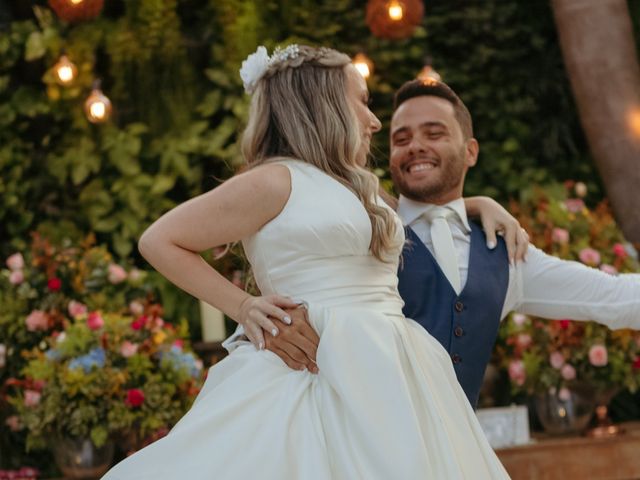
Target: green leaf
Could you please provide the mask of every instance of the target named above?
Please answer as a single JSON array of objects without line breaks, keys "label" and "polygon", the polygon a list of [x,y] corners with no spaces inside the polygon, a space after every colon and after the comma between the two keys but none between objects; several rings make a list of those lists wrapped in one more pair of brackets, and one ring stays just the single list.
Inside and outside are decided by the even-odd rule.
[{"label": "green leaf", "polygon": [[25,52],[25,61],[33,61],[38,59],[44,56],[46,52],[43,34],[39,31],[35,31],[29,35],[26,45]]}]

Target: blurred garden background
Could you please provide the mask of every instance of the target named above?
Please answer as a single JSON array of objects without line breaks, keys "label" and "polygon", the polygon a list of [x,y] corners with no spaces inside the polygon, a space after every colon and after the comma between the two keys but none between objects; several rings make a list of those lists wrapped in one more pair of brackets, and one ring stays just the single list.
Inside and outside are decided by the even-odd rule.
[{"label": "blurred garden background", "polygon": [[[241,62],[261,44],[270,49],[293,42],[329,46],[368,60],[372,108],[385,127],[374,139],[371,164],[387,189],[392,190],[387,168],[388,132],[393,93],[402,83],[421,74],[437,74],[460,94],[472,113],[481,150],[478,164],[467,176],[465,195],[490,195],[513,210],[539,247],[564,258],[573,259],[610,272],[638,272],[637,245],[640,229],[620,217],[631,205],[615,198],[612,211],[606,199],[621,191],[611,179],[626,176],[617,163],[607,170],[601,147],[590,138],[588,111],[567,72],[577,69],[560,46],[560,0],[437,0],[396,2],[403,8],[404,26],[396,31],[386,2],[358,0],[49,0],[0,1],[0,256],[3,260],[0,281],[0,468],[17,469],[28,464],[50,474],[56,472],[47,438],[56,435],[90,438],[99,445],[116,436],[129,442],[120,455],[157,437],[177,420],[195,394],[204,370],[189,345],[202,341],[199,302],[174,288],[152,271],[136,251],[136,240],[150,223],[174,205],[216,186],[243,166],[238,144],[249,106],[238,73]],[[576,364],[588,356],[589,339],[597,338],[612,345],[610,365],[592,376],[587,367],[577,373],[616,388],[611,411],[615,420],[640,419],[640,397],[632,392],[640,386],[640,338],[631,331],[617,335],[587,328],[571,337],[587,350],[577,353]],[[506,321],[496,353],[496,387],[484,400],[485,406],[524,402],[537,390],[559,387],[563,378],[536,380],[547,354],[522,359],[522,337],[537,319]],[[601,34],[627,20],[633,27],[630,46],[635,62],[626,73],[637,76],[637,49],[640,42],[640,0],[615,0],[616,18],[601,18]],[[239,252],[216,260],[214,251],[207,257],[241,286],[249,275]],[[602,97],[618,93],[601,72],[619,73],[619,64],[602,62],[593,65],[594,80]],[[640,138],[640,103],[629,118],[630,132]],[[601,44],[604,59],[620,44]],[[623,195],[638,198],[637,183]],[[382,4],[384,15],[376,13],[372,4]],[[52,366],[65,364],[62,374]],[[55,383],[57,392],[44,391]]]}]

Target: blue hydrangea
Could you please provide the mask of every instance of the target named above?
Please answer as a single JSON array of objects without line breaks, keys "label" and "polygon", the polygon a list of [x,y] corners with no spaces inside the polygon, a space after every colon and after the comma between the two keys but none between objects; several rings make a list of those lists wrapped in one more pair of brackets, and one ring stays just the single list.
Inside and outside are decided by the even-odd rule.
[{"label": "blue hydrangea", "polygon": [[54,349],[50,349],[45,352],[45,356],[48,360],[56,362],[60,360],[62,356],[62,355],[58,350]]},{"label": "blue hydrangea", "polygon": [[200,374],[201,367],[198,362],[196,357],[191,353],[185,352],[179,346],[173,345],[169,351],[160,353],[161,360],[168,360],[177,369],[186,369],[192,377],[197,378]]},{"label": "blue hydrangea", "polygon": [[104,366],[106,359],[106,353],[104,349],[99,347],[96,347],[87,354],[75,358],[70,361],[69,366],[70,369],[75,369],[82,368],[85,373],[89,373],[94,366],[100,368]]}]

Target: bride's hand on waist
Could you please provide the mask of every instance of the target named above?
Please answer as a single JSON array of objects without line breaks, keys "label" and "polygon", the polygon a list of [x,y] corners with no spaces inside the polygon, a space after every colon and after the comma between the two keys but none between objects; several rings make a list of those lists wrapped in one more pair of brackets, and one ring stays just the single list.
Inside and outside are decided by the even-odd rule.
[{"label": "bride's hand on waist", "polygon": [[285,325],[291,324],[291,318],[284,309],[298,307],[297,303],[286,297],[275,295],[269,295],[265,296],[249,296],[241,303],[238,314],[237,320],[244,328],[245,334],[258,350],[262,350],[265,346],[265,333],[272,337],[276,337],[280,330],[275,322],[281,322]]},{"label": "bride's hand on waist", "polygon": [[280,334],[275,337],[265,336],[265,348],[278,355],[289,368],[296,370],[307,370],[313,373],[317,374],[319,370],[316,363],[316,354],[319,342],[319,336],[308,321],[307,310],[304,306],[299,306],[298,308],[287,310],[292,320],[291,325],[281,327]]}]

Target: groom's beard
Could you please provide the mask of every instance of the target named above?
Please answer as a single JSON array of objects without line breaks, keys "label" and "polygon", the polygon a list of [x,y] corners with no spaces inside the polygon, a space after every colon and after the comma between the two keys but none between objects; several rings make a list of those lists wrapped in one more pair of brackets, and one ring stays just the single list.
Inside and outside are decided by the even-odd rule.
[{"label": "groom's beard", "polygon": [[464,148],[459,154],[441,158],[440,164],[427,176],[419,180],[411,181],[408,173],[403,170],[391,169],[390,173],[394,184],[399,193],[410,199],[426,203],[437,203],[441,198],[455,189],[459,188],[464,179],[465,168],[464,157],[465,151]]}]

